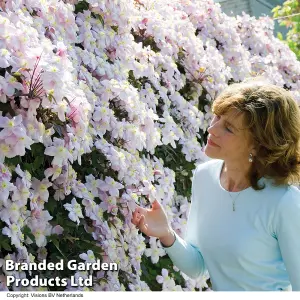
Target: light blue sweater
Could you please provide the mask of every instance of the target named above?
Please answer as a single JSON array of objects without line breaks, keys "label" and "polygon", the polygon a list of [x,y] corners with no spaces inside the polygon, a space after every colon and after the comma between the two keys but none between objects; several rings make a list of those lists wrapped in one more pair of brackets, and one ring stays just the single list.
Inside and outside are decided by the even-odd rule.
[{"label": "light blue sweater", "polygon": [[[287,290],[300,291],[300,191],[296,186],[290,185],[276,187],[272,185],[272,180],[262,177],[259,181],[260,185],[265,182],[266,188],[261,191],[256,191],[251,187],[242,191],[236,200],[235,212],[232,207],[232,199],[227,191],[220,185],[220,173],[224,160],[213,159],[199,165],[194,172],[192,184],[192,198],[185,239],[180,238],[175,232],[176,240],[172,246],[164,248],[176,266],[189,277],[196,278],[201,275],[207,270],[210,276],[213,291],[268,291]],[[236,198],[239,192],[231,192],[232,197]]]}]

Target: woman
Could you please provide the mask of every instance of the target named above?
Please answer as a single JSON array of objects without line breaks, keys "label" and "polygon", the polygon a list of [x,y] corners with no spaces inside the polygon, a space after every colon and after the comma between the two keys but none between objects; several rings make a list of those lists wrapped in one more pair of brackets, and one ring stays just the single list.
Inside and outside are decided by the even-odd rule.
[{"label": "woman", "polygon": [[206,155],[212,159],[199,165],[194,172],[192,183],[192,198],[185,239],[180,238],[171,228],[165,213],[158,201],[154,201],[150,210],[138,206],[133,214],[132,222],[146,235],[158,237],[162,245],[175,265],[183,272],[192,278],[196,278],[208,270],[214,291],[235,291],[242,290],[253,291],[300,290],[300,191],[294,184],[298,185],[300,181],[300,112],[296,103],[289,93],[283,89],[268,83],[256,80],[248,80],[242,83],[230,85],[213,103],[212,109],[214,117],[209,128],[208,142],[205,148]]}]

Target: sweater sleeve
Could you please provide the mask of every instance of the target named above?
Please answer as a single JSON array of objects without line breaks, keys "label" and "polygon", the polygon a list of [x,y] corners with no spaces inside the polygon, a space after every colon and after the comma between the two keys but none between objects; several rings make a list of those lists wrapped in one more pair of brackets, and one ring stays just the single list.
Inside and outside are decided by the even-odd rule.
[{"label": "sweater sleeve", "polygon": [[292,287],[292,291],[300,291],[300,191],[295,187],[290,187],[288,191],[285,193],[278,206],[277,211],[276,224],[277,222],[276,230],[276,234],[282,256],[283,261],[287,271]]},{"label": "sweater sleeve", "polygon": [[198,207],[193,187],[194,187],[198,166],[193,176],[192,183],[192,191],[191,204],[188,217],[186,235],[184,240],[174,231],[175,237],[175,242],[171,246],[167,247],[162,244],[163,247],[175,265],[184,273],[191,278],[195,279],[201,275],[203,275],[206,270],[204,260],[200,251],[197,246],[197,215]]}]

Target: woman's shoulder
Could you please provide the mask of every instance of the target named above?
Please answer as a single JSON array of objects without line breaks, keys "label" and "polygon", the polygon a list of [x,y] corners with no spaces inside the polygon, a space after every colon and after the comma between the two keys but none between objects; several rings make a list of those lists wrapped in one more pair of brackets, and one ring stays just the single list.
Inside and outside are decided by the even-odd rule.
[{"label": "woman's shoulder", "polygon": [[215,181],[218,177],[223,161],[224,160],[216,159],[211,159],[209,160],[201,163],[197,165],[193,172],[193,180],[205,185],[206,183]]},{"label": "woman's shoulder", "polygon": [[220,168],[223,162],[223,160],[219,159],[211,159],[204,162],[199,163],[196,168],[195,170],[195,174],[205,172],[213,172]]},{"label": "woman's shoulder", "polygon": [[275,211],[276,211],[275,216],[278,218],[282,217],[289,218],[296,215],[299,219],[300,221],[300,191],[296,186],[292,185],[288,185],[284,194],[282,195],[277,203]]},{"label": "woman's shoulder", "polygon": [[282,197],[280,201],[280,204],[285,206],[286,205],[300,208],[300,192],[299,188],[294,185],[288,185],[285,193]]},{"label": "woman's shoulder", "polygon": [[276,208],[275,218],[274,218],[276,226],[274,227],[276,228],[275,232],[279,232],[280,228],[286,228],[286,226],[294,226],[300,229],[300,191],[297,187],[293,185],[289,185],[285,193],[281,198]]}]

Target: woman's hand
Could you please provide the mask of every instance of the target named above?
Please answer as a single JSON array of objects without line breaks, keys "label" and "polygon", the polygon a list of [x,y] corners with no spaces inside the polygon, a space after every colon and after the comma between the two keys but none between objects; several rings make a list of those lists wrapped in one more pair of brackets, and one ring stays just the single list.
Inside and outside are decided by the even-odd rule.
[{"label": "woman's hand", "polygon": [[159,202],[156,199],[152,204],[152,209],[146,209],[139,206],[138,205],[134,212],[131,222],[138,227],[142,232],[148,236],[151,236],[165,239],[166,237],[170,237],[171,231],[166,214]]}]

